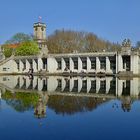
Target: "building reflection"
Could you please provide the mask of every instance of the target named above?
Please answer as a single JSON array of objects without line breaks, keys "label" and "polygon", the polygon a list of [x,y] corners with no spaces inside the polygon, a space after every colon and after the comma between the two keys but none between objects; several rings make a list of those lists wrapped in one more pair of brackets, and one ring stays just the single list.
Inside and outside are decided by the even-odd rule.
[{"label": "building reflection", "polygon": [[[34,109],[34,116],[39,119],[46,117],[46,105],[53,110],[58,114],[69,115],[79,112],[84,112],[93,110],[104,103],[108,102],[113,99],[119,99],[121,102],[121,107],[124,112],[128,112],[132,110],[131,109],[132,104],[135,100],[139,100],[140,88],[140,78],[126,79],[120,79],[113,77],[83,77],[85,78],[79,77],[57,77],[59,76],[51,77],[35,77],[31,78],[27,76],[0,76],[1,97],[2,99],[6,100],[6,102],[18,111],[24,111],[30,109]],[[19,101],[19,94],[17,99],[15,95],[21,93],[26,93],[26,97],[27,98],[31,99],[28,101],[29,105],[27,106],[26,100],[22,98],[24,98],[22,95]],[[11,92],[11,96],[5,96],[7,91]],[[114,104],[113,107],[118,107],[118,105]],[[35,103],[32,101],[35,97]],[[30,94],[34,96],[31,97],[29,96]],[[35,95],[32,93],[36,93]]]}]

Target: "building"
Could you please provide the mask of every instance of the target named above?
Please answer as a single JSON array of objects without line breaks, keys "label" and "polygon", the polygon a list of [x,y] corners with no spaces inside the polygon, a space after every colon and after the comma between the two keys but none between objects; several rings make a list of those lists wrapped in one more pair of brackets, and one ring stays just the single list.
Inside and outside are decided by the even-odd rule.
[{"label": "building", "polygon": [[131,50],[131,45],[129,40],[125,40],[123,43],[121,52],[106,52],[86,53],[82,53],[60,54],[48,54],[47,44],[46,29],[46,24],[39,22],[34,24],[34,33],[35,39],[38,43],[39,47],[41,50],[41,55],[37,56],[31,56],[17,57],[11,56],[13,57],[3,60],[0,64],[0,73],[3,74],[27,74],[31,68],[33,70],[32,72],[36,74],[59,74],[75,75],[82,74],[93,75],[93,76],[98,74],[111,75],[127,75],[131,76],[135,75],[139,76],[140,74],[140,52]]}]

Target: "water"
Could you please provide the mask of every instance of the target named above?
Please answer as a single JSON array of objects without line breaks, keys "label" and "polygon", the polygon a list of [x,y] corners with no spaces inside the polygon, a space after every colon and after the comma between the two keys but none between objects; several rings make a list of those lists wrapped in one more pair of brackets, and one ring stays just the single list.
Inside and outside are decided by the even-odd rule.
[{"label": "water", "polygon": [[13,139],[18,140],[45,140],[43,139],[53,140],[57,139],[64,140],[94,140],[92,139],[100,140],[105,139],[109,140],[140,139],[140,132],[139,134],[140,126],[140,103],[139,99],[140,89],[140,78],[126,79],[121,79],[110,77],[103,77],[99,78],[93,77],[76,77],[72,78],[68,77],[38,77],[16,76],[0,76],[0,93],[1,97],[0,102],[0,138],[3,140],[9,140]]}]

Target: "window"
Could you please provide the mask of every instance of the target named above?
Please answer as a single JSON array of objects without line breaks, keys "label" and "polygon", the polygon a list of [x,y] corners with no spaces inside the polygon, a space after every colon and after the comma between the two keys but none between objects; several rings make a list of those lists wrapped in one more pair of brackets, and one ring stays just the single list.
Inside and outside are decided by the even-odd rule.
[{"label": "window", "polygon": [[27,69],[26,68],[26,62],[23,62],[23,70]]},{"label": "window", "polygon": [[98,58],[100,59],[100,68],[105,70],[106,68],[106,57],[102,57]]},{"label": "window", "polygon": [[35,31],[37,31],[37,27],[35,27]]},{"label": "window", "polygon": [[3,71],[7,71],[7,68],[3,68]]},{"label": "window", "polygon": [[44,28],[42,26],[41,30],[44,31]]},{"label": "window", "polygon": [[62,83],[62,80],[61,79],[57,79],[58,84],[57,88],[61,89],[62,85],[61,87]]},{"label": "window", "polygon": [[70,67],[69,58],[64,58],[66,66],[66,69],[70,69]]},{"label": "window", "polygon": [[78,61],[75,60],[74,63],[74,69],[78,69]]},{"label": "window", "polygon": [[83,61],[82,62],[82,69],[87,69],[87,61],[85,60]]},{"label": "window", "polygon": [[17,68],[19,71],[20,67],[19,62],[17,62]]},{"label": "window", "polygon": [[3,81],[7,81],[7,78],[5,77],[3,77]]},{"label": "window", "polygon": [[96,61],[91,61],[91,69],[96,69]]},{"label": "window", "polygon": [[61,61],[57,61],[58,65],[58,70],[61,70],[62,69],[62,65]]},{"label": "window", "polygon": [[90,57],[91,65],[91,69],[96,69],[96,58],[94,57]]},{"label": "window", "polygon": [[106,69],[106,62],[105,61],[101,61],[101,69]]}]

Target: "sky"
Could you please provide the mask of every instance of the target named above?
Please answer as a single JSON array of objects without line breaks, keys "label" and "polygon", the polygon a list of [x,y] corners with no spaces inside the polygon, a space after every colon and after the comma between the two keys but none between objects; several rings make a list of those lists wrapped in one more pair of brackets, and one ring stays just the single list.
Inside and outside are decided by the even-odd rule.
[{"label": "sky", "polygon": [[77,31],[81,31],[92,32],[97,35],[103,39],[108,40],[112,42],[121,43],[124,38],[130,38],[134,46],[137,41],[140,41],[140,0],[0,0],[0,44],[4,43],[7,40],[16,33],[21,32],[28,34],[33,34],[33,23],[38,22],[38,17],[41,16],[43,22],[47,24],[47,35],[51,34],[57,29],[69,29]]}]

